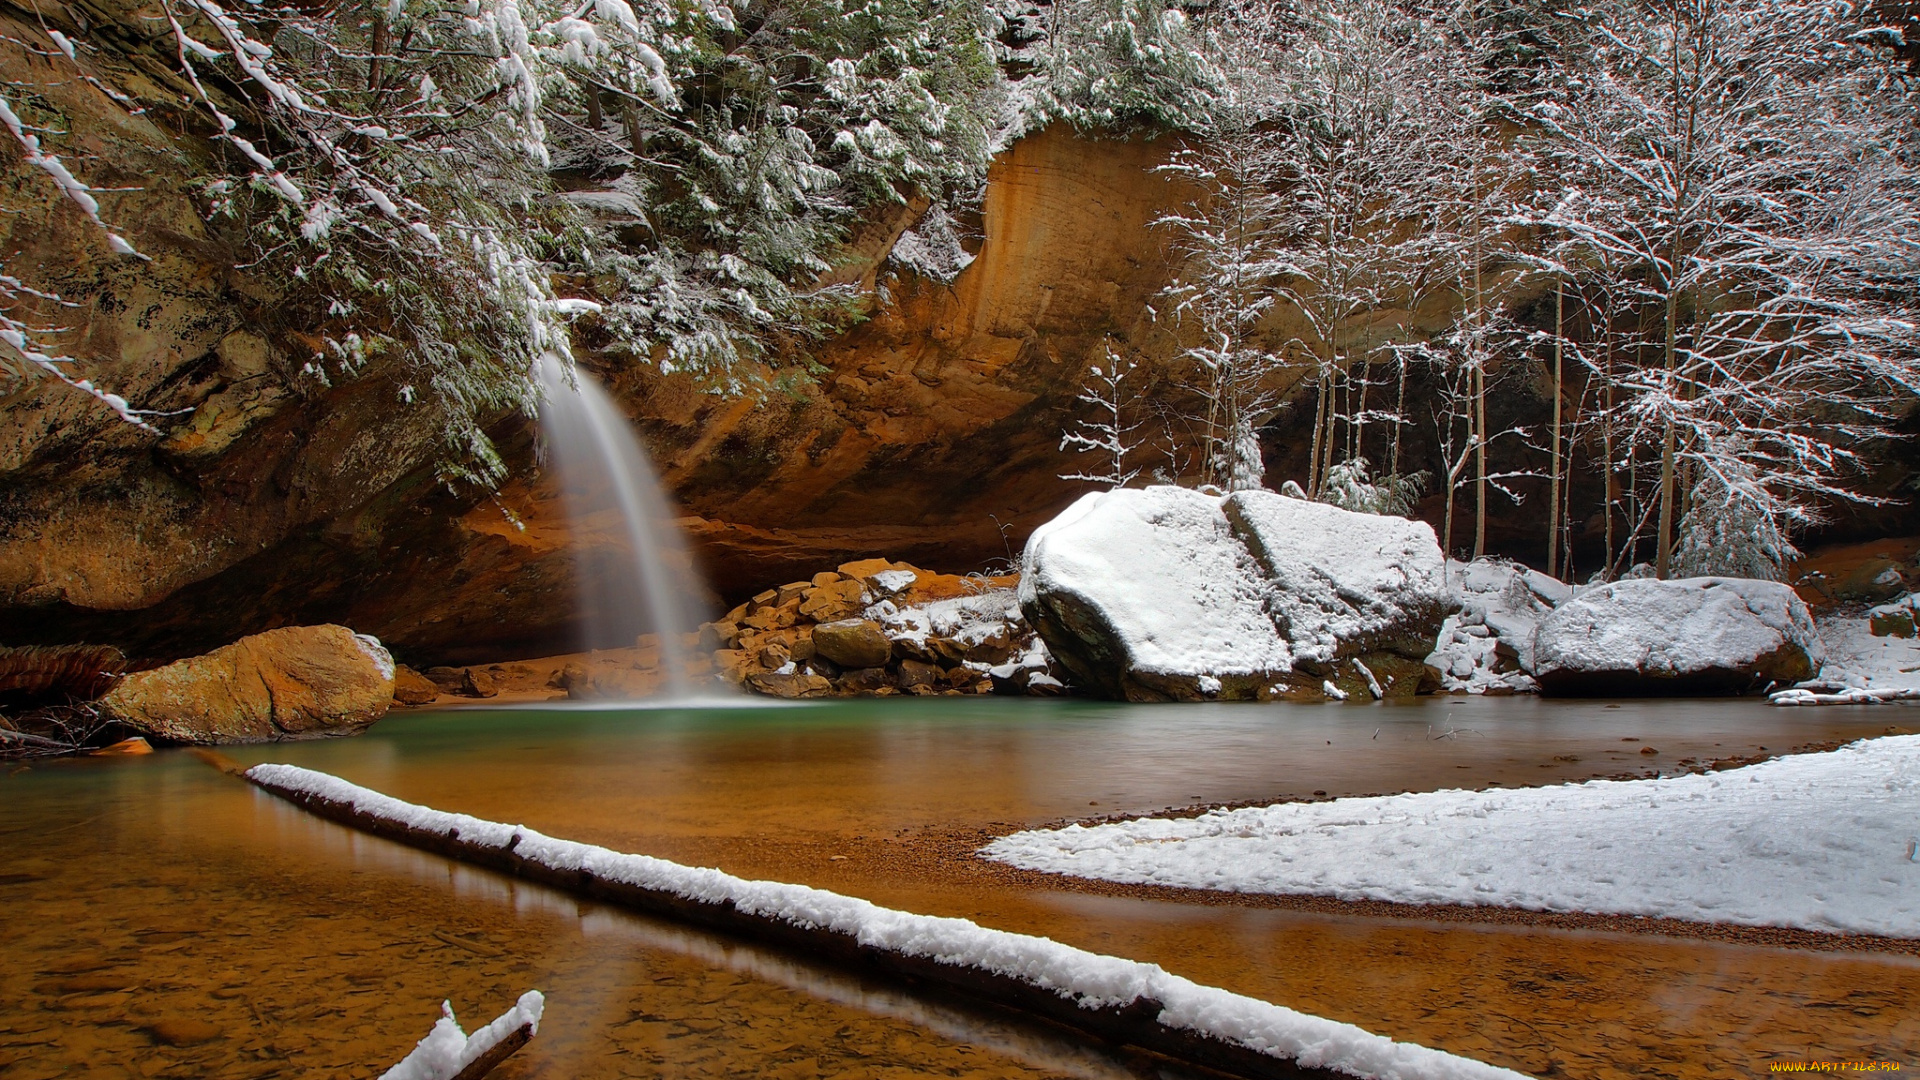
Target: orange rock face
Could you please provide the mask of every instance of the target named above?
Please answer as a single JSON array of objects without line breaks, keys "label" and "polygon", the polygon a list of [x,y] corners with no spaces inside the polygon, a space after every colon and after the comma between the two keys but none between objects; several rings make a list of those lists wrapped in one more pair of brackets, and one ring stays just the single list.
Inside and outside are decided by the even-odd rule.
[{"label": "orange rock face", "polygon": [[[270,329],[246,330],[244,284],[201,251],[183,252],[168,281],[219,283],[197,301],[211,315],[193,326],[192,361],[151,351],[154,370],[191,369],[204,382],[179,404],[200,409],[156,452],[91,453],[99,444],[54,433],[19,449],[0,544],[0,645],[84,640],[120,644],[136,655],[180,655],[272,624],[335,622],[377,635],[416,667],[564,650],[574,629],[573,550],[615,530],[569,528],[557,490],[538,468],[528,425],[511,417],[495,432],[516,472],[498,496],[460,501],[435,488],[427,460],[432,425],[390,406],[393,387],[376,375],[289,410],[276,389],[285,351]],[[1144,312],[1169,275],[1165,236],[1150,223],[1178,201],[1170,181],[1151,171],[1170,151],[1160,142],[1083,139],[1056,128],[1023,139],[994,162],[982,208],[978,257],[951,285],[891,276],[864,324],[816,349],[814,382],[754,401],[701,394],[688,378],[635,369],[602,373],[652,451],[713,590],[710,614],[765,587],[884,552],[942,572],[966,572],[1015,555],[1027,532],[1086,488],[1057,478],[1072,467],[1057,445],[1086,364],[1159,333]],[[850,282],[871,283],[901,222],[888,219],[851,242]],[[48,261],[84,262],[85,235],[43,239]],[[36,406],[82,427],[96,421],[48,389]],[[127,443],[126,433],[104,429],[91,437]],[[192,213],[177,196],[166,212]]]},{"label": "orange rock face", "polygon": [[352,733],[383,717],[394,699],[394,664],[382,646],[339,626],[286,627],[251,636],[207,654],[128,676],[97,703],[101,709],[129,727],[171,743],[240,743]]}]

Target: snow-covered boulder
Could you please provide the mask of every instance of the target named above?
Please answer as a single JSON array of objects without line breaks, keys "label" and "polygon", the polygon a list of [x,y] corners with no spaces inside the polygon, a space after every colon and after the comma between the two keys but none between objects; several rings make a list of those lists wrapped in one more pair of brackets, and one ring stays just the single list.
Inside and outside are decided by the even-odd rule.
[{"label": "snow-covered boulder", "polygon": [[1019,596],[1023,611],[1052,654],[1086,689],[1103,696],[1133,700],[1259,699],[1412,693],[1428,675],[1422,662],[1449,607],[1442,557],[1430,527],[1403,519],[1361,514],[1257,490],[1221,497],[1166,486],[1089,494],[1034,532],[1024,552]]},{"label": "snow-covered boulder", "polygon": [[1741,694],[1810,678],[1822,664],[1825,654],[1807,606],[1788,585],[1761,580],[1705,577],[1665,581],[1643,580],[1620,581],[1585,591],[1562,605],[1540,623],[1534,639],[1533,675],[1548,694],[1605,696],[1616,695]]}]

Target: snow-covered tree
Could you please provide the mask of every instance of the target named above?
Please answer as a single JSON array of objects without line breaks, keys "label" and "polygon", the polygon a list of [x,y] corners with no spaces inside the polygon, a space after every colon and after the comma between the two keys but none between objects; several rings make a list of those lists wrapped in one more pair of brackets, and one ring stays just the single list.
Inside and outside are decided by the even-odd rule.
[{"label": "snow-covered tree", "polygon": [[1130,459],[1142,448],[1138,434],[1145,422],[1136,409],[1140,378],[1137,362],[1120,358],[1109,346],[1103,363],[1091,365],[1075,399],[1091,408],[1092,418],[1075,421],[1071,428],[1063,432],[1059,448],[1087,455],[1091,461],[1084,469],[1061,475],[1060,479],[1104,484],[1110,488],[1124,487],[1141,473],[1140,467],[1130,467]]},{"label": "snow-covered tree", "polygon": [[1567,239],[1557,254],[1570,268],[1608,266],[1622,310],[1613,322],[1636,336],[1624,357],[1616,356],[1614,429],[1659,460],[1654,531],[1657,573],[1669,575],[1688,521],[1709,536],[1726,512],[1689,513],[1689,497],[1720,505],[1765,513],[1783,537],[1814,498],[1849,498],[1844,475],[1916,380],[1912,300],[1916,247],[1915,179],[1905,147],[1912,127],[1911,101],[1892,58],[1876,51],[1859,6],[1748,0],[1609,1],[1572,11],[1585,45],[1568,57],[1564,78],[1531,111],[1541,153],[1553,155],[1561,182],[1535,224]]}]

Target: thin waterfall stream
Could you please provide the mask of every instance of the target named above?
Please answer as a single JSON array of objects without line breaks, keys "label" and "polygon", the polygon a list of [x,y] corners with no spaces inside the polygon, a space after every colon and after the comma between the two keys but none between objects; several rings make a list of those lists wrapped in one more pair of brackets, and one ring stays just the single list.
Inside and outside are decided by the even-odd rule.
[{"label": "thin waterfall stream", "polygon": [[[585,372],[549,358],[537,366],[545,396],[539,421],[562,486],[576,549],[576,570],[586,648],[633,647],[642,633],[658,638],[659,698],[686,699],[697,693],[687,674],[687,651],[679,635],[696,628],[701,601],[699,573],[673,523],[673,514],[648,456],[627,419],[603,388]],[[606,529],[609,514],[618,527]]]}]

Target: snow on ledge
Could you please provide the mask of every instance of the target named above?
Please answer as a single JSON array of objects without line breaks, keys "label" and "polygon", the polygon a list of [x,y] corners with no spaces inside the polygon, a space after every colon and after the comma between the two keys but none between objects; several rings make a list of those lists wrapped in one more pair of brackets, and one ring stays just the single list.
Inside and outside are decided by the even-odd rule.
[{"label": "snow on ledge", "polygon": [[1510,907],[1557,912],[1590,912],[1914,938],[1920,931],[1920,735],[1858,741],[1833,752],[1784,757],[1741,769],[1661,779],[1601,781],[1520,790],[1444,791],[1212,812],[1193,819],[1153,819],[1013,834],[983,848],[984,856],[1016,867],[1124,883],[1412,903]]},{"label": "snow on ledge", "polygon": [[722,872],[545,836],[523,826],[502,824],[407,803],[326,774],[289,765],[265,764],[248,769],[245,777],[270,790],[329,801],[393,824],[444,836],[455,830],[461,844],[500,850],[552,870],[588,872],[598,878],[775,920],[791,926],[848,935],[867,947],[1011,978],[1089,1009],[1123,1006],[1146,999],[1160,1004],[1159,1024],[1300,1065],[1382,1080],[1519,1080],[1523,1074],[1406,1042],[1398,1042],[1360,1028],[1193,982],[1152,965],[1082,950],[1044,938],[984,928],[968,920],[917,915],[807,886],[737,878]]}]

